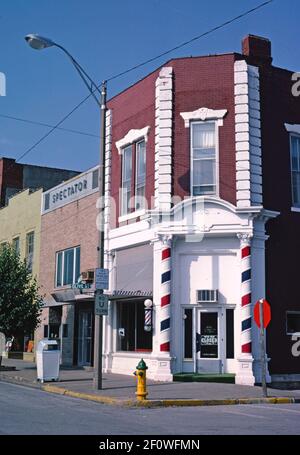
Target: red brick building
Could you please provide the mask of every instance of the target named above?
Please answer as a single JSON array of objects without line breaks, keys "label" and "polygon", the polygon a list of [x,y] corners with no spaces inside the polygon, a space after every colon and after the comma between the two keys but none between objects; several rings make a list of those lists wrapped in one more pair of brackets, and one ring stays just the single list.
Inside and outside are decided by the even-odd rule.
[{"label": "red brick building", "polygon": [[[299,168],[300,138],[300,97],[293,92],[293,72],[272,66],[271,42],[264,38],[249,36],[243,40],[242,53],[174,59],[109,101],[107,137],[107,171],[106,192],[112,199],[106,210],[110,222],[106,227],[108,263],[113,271],[111,275],[112,290],[118,296],[111,300],[111,315],[108,324],[111,329],[106,356],[106,370],[130,372],[142,350],[148,362],[150,376],[163,379],[171,378],[174,372],[221,372],[236,373],[236,382],[249,384],[260,381],[259,348],[258,332],[252,321],[253,306],[257,299],[267,297],[272,305],[273,317],[268,333],[269,371],[275,381],[286,378],[300,379],[300,359],[291,353],[295,338],[300,331],[299,295],[296,276],[297,271],[300,194]],[[126,281],[126,256],[132,268],[136,258],[143,258],[142,265],[152,268],[152,274],[137,273],[137,279],[124,287],[129,293],[118,300],[120,288]],[[149,293],[142,290],[152,290],[152,343],[143,336],[141,326],[144,299],[149,299]],[[204,204],[199,208],[191,208],[191,214],[180,213],[194,204]],[[144,207],[135,202],[139,194],[145,195]],[[139,321],[133,326],[128,322],[133,313]],[[133,331],[142,341],[131,340]]]}]

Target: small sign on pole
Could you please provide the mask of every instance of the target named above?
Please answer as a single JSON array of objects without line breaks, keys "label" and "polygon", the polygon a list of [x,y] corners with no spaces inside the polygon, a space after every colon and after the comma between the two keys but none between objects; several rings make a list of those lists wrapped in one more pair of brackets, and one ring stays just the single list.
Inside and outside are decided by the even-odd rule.
[{"label": "small sign on pole", "polygon": [[98,268],[95,271],[95,286],[96,290],[105,290],[109,289],[109,271],[108,269]]},{"label": "small sign on pole", "polygon": [[254,310],[254,319],[257,325],[260,330],[260,336],[261,358],[262,382],[263,393],[264,397],[267,397],[267,391],[266,376],[267,366],[266,349],[265,330],[269,324],[271,320],[271,308],[268,302],[264,299],[260,299],[255,305]]},{"label": "small sign on pole", "polygon": [[101,316],[105,315],[104,316],[108,315],[108,296],[104,294],[96,293],[95,296],[95,314]]}]

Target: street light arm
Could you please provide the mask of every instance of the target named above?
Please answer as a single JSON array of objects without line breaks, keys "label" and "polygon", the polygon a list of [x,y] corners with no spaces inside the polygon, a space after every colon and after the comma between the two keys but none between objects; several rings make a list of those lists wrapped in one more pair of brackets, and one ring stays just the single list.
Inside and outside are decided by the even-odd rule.
[{"label": "street light arm", "polygon": [[53,46],[55,46],[63,51],[71,61],[84,83],[97,103],[100,108],[101,108],[101,104],[95,94],[96,90],[101,96],[101,91],[100,91],[98,86],[91,78],[86,72],[75,58],[62,46],[54,42],[53,41]]}]

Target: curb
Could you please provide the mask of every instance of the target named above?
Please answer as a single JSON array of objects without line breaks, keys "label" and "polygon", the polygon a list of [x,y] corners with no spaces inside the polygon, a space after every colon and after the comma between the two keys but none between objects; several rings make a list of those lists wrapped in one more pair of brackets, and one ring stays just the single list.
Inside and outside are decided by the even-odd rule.
[{"label": "curb", "polygon": [[263,398],[226,399],[214,400],[184,399],[152,400],[138,401],[131,399],[124,400],[106,396],[102,396],[85,393],[76,392],[56,386],[48,385],[44,385],[41,389],[47,392],[96,402],[104,404],[113,405],[132,407],[148,408],[165,407],[188,407],[219,406],[238,405],[261,404],[291,404],[300,403],[300,398],[277,397]]},{"label": "curb", "polygon": [[234,399],[207,400],[190,399],[184,400],[185,399],[163,400],[149,400],[142,402],[134,402],[134,406],[137,407],[151,408],[158,407],[191,407],[218,406],[239,405],[262,404],[291,404],[300,403],[300,399],[291,397],[292,398],[284,397],[272,397],[270,398],[256,398]]},{"label": "curb", "polygon": [[258,398],[221,399],[217,400],[189,399],[176,399],[154,400],[137,401],[134,399],[120,399],[108,396],[78,392],[74,391],[50,384],[42,385],[38,383],[32,383],[18,376],[12,377],[4,377],[0,373],[0,381],[42,390],[46,392],[99,403],[102,404],[120,406],[142,408],[175,407],[196,407],[219,406],[244,405],[259,404],[300,404],[300,398],[292,397],[280,397]]},{"label": "curb", "polygon": [[21,385],[21,386],[33,388],[40,389],[40,385],[36,382],[33,382],[23,378],[24,377],[16,376],[11,376],[1,375],[1,372],[0,375],[0,382],[9,383],[17,385]]},{"label": "curb", "polygon": [[58,386],[48,385],[44,385],[40,387],[43,391],[56,394],[61,395],[97,402],[103,404],[113,405],[126,406],[132,406],[135,404],[135,400],[124,400],[106,396],[95,395],[86,393],[77,392],[62,388]]}]

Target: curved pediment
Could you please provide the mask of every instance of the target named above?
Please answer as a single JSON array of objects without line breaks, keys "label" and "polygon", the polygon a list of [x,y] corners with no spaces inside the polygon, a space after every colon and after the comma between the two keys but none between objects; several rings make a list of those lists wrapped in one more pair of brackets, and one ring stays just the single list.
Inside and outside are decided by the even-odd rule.
[{"label": "curved pediment", "polygon": [[189,197],[176,204],[170,212],[151,212],[152,224],[157,225],[158,231],[167,230],[171,231],[175,234],[198,233],[203,233],[220,234],[240,232],[242,230],[252,229],[254,217],[259,215],[262,211],[262,207],[253,207],[246,210],[237,208],[229,202],[212,196],[206,197]]}]

